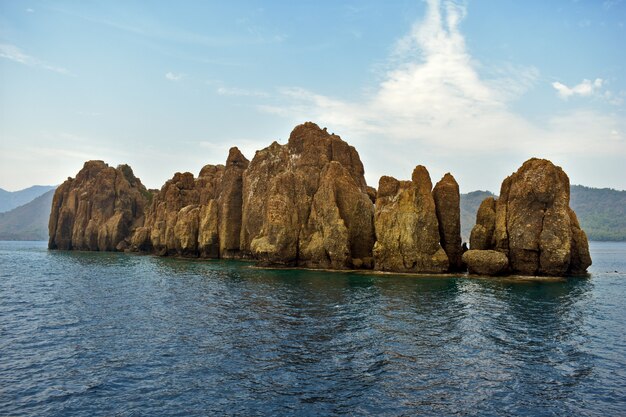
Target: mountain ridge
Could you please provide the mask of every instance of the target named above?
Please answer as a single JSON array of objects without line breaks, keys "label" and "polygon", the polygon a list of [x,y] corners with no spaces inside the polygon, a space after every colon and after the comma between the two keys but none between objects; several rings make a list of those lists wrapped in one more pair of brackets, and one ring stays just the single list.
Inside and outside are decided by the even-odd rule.
[{"label": "mountain ridge", "polygon": [[33,185],[33,186],[17,191],[8,191],[0,188],[0,213],[5,213],[30,202],[49,191],[57,188],[57,186],[47,185]]}]

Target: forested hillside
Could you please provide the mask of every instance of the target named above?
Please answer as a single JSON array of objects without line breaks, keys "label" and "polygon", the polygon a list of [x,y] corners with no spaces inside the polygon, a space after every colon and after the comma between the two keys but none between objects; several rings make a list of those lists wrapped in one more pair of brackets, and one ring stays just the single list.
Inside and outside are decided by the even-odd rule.
[{"label": "forested hillside", "polygon": [[570,204],[576,213],[583,229],[590,240],[626,241],[626,191],[619,191],[607,188],[598,189],[577,185],[573,185],[571,188]]}]

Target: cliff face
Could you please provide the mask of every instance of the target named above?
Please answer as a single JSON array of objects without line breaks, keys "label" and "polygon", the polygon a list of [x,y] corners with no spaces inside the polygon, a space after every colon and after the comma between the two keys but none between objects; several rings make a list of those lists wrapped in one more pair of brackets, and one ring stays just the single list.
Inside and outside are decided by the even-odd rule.
[{"label": "cliff face", "polygon": [[586,235],[580,228],[576,216],[569,206],[569,179],[562,169],[545,160],[533,158],[525,162],[519,170],[503,181],[499,198],[494,204],[493,199],[485,199],[478,212],[476,227],[472,230],[471,249],[466,256],[470,271],[472,267],[471,258],[479,255],[469,253],[478,250],[496,250],[508,258],[508,270],[514,274],[559,276],[584,273],[591,263]]},{"label": "cliff face", "polygon": [[453,176],[448,172],[435,186],[433,190],[433,195],[439,227],[439,233],[442,247],[444,248],[449,260],[450,271],[461,271],[465,268],[462,259],[461,225],[460,220],[460,193],[458,184]]},{"label": "cliff face", "polygon": [[239,252],[239,237],[241,225],[242,175],[249,162],[237,148],[231,148],[226,165],[208,165],[202,168],[197,179],[190,173],[176,173],[172,179],[167,181],[153,200],[149,210],[144,227],[137,230],[132,239],[132,248],[136,250],[151,250],[160,255],[171,254],[192,257],[200,256],[209,258],[236,257]]},{"label": "cliff face", "polygon": [[49,248],[53,249],[105,251],[120,250],[127,247],[130,234],[139,226],[143,225],[144,213],[149,194],[138,178],[135,177],[130,167],[124,164],[114,169],[101,161],[88,161],[74,179],[69,179],[56,189],[53,199],[49,224]]},{"label": "cliff face", "polygon": [[587,239],[569,205],[569,180],[561,169],[544,160],[529,160],[514,174],[503,182],[500,198],[485,200],[478,210],[477,222],[470,239],[472,250],[463,254],[460,232],[460,197],[458,184],[452,175],[447,174],[433,187],[427,168],[417,165],[409,182],[385,176],[380,179],[378,190],[366,185],[362,163],[356,150],[337,136],[309,122],[295,127],[285,145],[275,143],[257,153],[249,162],[236,147],[231,149],[225,165],[206,165],[195,178],[191,173],[177,173],[157,192],[148,192],[127,165],[113,169],[100,161],[88,161],[75,179],[69,179],[57,189],[53,202],[49,228],[51,249],[113,250],[147,251],[162,255],[214,258],[252,258],[264,264],[339,269],[359,268],[398,272],[435,273],[463,271],[467,263],[471,272],[490,274],[510,272],[521,274],[559,275],[581,273],[590,265]]},{"label": "cliff face", "polygon": [[449,267],[449,259],[440,244],[439,223],[437,218],[435,202],[431,193],[432,183],[428,172],[424,166],[417,166],[413,173],[411,181],[399,181],[394,178],[385,176],[380,179],[376,206],[375,222],[376,230],[376,242],[374,247],[375,269],[385,271],[410,272],[446,272]]},{"label": "cliff face", "polygon": [[241,249],[247,256],[272,264],[342,269],[352,267],[371,266],[371,250],[374,238],[373,207],[364,177],[364,169],[356,150],[338,137],[310,122],[294,128],[286,145],[273,144],[257,152],[243,176],[243,208],[242,212]]}]

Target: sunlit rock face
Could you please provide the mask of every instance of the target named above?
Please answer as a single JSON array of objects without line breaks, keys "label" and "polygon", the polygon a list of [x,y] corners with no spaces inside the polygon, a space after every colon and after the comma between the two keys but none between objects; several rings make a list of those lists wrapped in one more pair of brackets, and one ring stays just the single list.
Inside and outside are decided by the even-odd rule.
[{"label": "sunlit rock face", "polygon": [[172,254],[190,257],[225,258],[233,258],[239,255],[239,239],[241,227],[242,187],[242,175],[249,162],[237,148],[231,148],[225,165],[205,165],[196,179],[191,173],[176,173],[172,179],[167,181],[152,201],[144,227],[136,231],[132,239],[132,248],[136,250],[151,250],[160,255]]},{"label": "sunlit rock face", "polygon": [[360,157],[354,147],[310,121],[295,127],[286,144],[274,143],[256,153],[251,162],[235,147],[230,149],[225,165],[205,165],[196,178],[191,172],[177,173],[157,191],[147,191],[126,164],[113,169],[101,161],[88,161],[74,179],[69,179],[57,189],[52,204],[49,227],[51,249],[112,251],[125,250],[150,252],[160,255],[211,258],[251,258],[267,265],[336,269],[374,269],[380,271],[411,273],[463,272],[467,266],[471,273],[490,275],[503,273],[558,276],[584,273],[591,263],[587,239],[569,205],[569,179],[562,169],[545,160],[532,159],[503,181],[499,199],[488,198],[481,204],[470,240],[471,250],[463,255],[460,231],[460,197],[458,182],[448,172],[433,188],[428,169],[418,164],[409,180],[404,182],[388,176],[381,177],[378,189],[367,186]]},{"label": "sunlit rock face", "polygon": [[437,273],[446,272],[449,267],[449,261],[445,251],[440,244],[440,238],[439,227],[434,200],[431,192],[432,184],[429,174],[425,167],[419,165],[414,170],[411,181],[400,181],[388,176],[381,177],[376,201],[375,219],[376,241],[374,248],[375,269],[382,271],[406,272],[425,273],[423,272]]},{"label": "sunlit rock face", "polygon": [[49,223],[49,249],[107,251],[122,250],[128,246],[128,238],[135,229],[143,224],[144,212],[148,199],[148,192],[139,179],[135,177],[130,167],[122,164],[116,168],[110,167],[102,161],[87,161],[74,179],[70,178],[57,188],[53,199]]},{"label": "sunlit rock face", "polygon": [[364,170],[357,151],[338,136],[319,128],[316,124],[309,122],[298,126],[292,131],[287,144],[281,145],[275,142],[265,149],[257,151],[243,176],[243,205],[242,226],[240,243],[242,252],[251,257],[272,264],[341,269],[355,267],[371,266],[374,236],[373,219],[373,206],[364,176]]},{"label": "sunlit rock face", "polygon": [[580,228],[575,214],[569,206],[569,179],[562,169],[547,160],[534,158],[525,162],[519,170],[504,180],[501,187],[500,195],[494,205],[488,198],[480,207],[470,243],[472,249],[494,249],[505,255],[509,262],[508,269],[512,274],[559,276],[584,274],[591,263],[586,235]]}]

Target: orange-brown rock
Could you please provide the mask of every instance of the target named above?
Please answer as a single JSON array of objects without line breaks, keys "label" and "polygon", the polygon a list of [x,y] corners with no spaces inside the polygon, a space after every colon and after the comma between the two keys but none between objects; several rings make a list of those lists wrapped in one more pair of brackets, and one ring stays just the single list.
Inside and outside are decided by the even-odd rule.
[{"label": "orange-brown rock", "polygon": [[436,184],[432,192],[439,226],[440,242],[448,257],[450,271],[459,271],[463,270],[461,233],[460,216],[460,195],[458,183],[450,173],[446,173],[442,179]]},{"label": "orange-brown rock", "polygon": [[373,252],[375,263],[375,269],[383,271],[406,272],[431,272],[435,273],[446,272],[449,267],[448,257],[440,244],[439,224],[437,218],[434,199],[431,193],[432,183],[425,167],[417,166],[413,173],[411,181],[399,181],[392,177],[384,176],[380,179],[376,203],[375,218],[376,241]]},{"label": "orange-brown rock", "polygon": [[363,166],[355,149],[335,135],[330,134],[313,123],[309,122],[298,126],[293,130],[286,146],[274,142],[268,147],[257,152],[243,175],[243,205],[241,239],[240,244],[242,251],[249,256],[273,264],[342,268],[371,263],[371,248],[373,244],[372,206],[364,176]]},{"label": "orange-brown rock", "polygon": [[[481,206],[477,218],[477,224],[472,232],[474,240],[471,244],[472,249],[494,249],[504,254],[509,259],[509,269],[513,274],[560,276],[584,273],[591,263],[586,235],[581,229],[574,213],[569,206],[569,179],[562,169],[547,160],[534,158],[525,162],[519,170],[503,181],[499,198],[495,204],[495,216],[491,211],[492,203],[487,199]],[[488,238],[492,225],[494,226],[492,239]]]},{"label": "orange-brown rock", "polygon": [[88,161],[74,179],[70,178],[57,188],[53,199],[49,224],[49,249],[110,251],[123,249],[129,244],[125,240],[129,237],[132,231],[143,224],[145,208],[149,194],[139,179],[135,177],[130,167],[123,164],[114,169],[101,161]]},{"label": "orange-brown rock", "polygon": [[494,236],[496,216],[496,200],[492,197],[488,197],[480,204],[476,217],[476,223],[471,232],[470,239],[470,248],[473,250],[486,250],[494,247]]},{"label": "orange-brown rock", "polygon": [[221,183],[221,191],[219,195],[219,249],[220,257],[225,258],[234,258],[239,256],[240,250],[240,241],[242,217],[243,195],[243,172],[247,169],[249,162],[238,148],[234,147],[230,149]]},{"label": "orange-brown rock", "polygon": [[194,178],[193,174],[188,172],[175,174],[173,178],[165,183],[158,194],[154,197],[147,216],[144,228],[138,230],[133,237],[131,246],[135,249],[150,247],[155,253],[163,255],[170,254],[194,257],[200,255],[215,257],[219,257],[219,243],[217,225],[217,209],[207,210],[220,195],[222,177],[224,173],[224,166],[207,165],[203,167],[198,178]]},{"label": "orange-brown rock", "polygon": [[353,267],[372,267],[372,250],[375,236],[372,219],[374,212],[374,208],[368,195],[362,192],[356,184],[346,168],[337,161],[331,161],[324,170],[319,187],[313,198],[310,215],[307,223],[302,230],[300,239],[299,264],[303,266],[318,268],[343,269]]},{"label": "orange-brown rock", "polygon": [[469,250],[464,253],[462,257],[468,268],[468,272],[471,274],[486,275],[492,276],[501,274],[507,271],[509,262],[505,254],[501,252],[493,250]]},{"label": "orange-brown rock", "polygon": [[[377,190],[366,185],[363,166],[356,150],[337,136],[309,122],[295,127],[285,145],[276,142],[256,153],[249,162],[236,147],[231,149],[225,165],[206,165],[195,179],[192,173],[177,173],[157,192],[147,191],[128,166],[110,167],[101,161],[88,161],[75,179],[69,179],[56,190],[50,217],[50,248],[92,250],[133,250],[194,257],[225,258],[249,257],[269,264],[339,269],[364,268],[398,272],[435,273],[461,270],[463,262],[460,232],[459,186],[449,173],[433,188],[429,173],[424,166],[416,166],[410,181],[400,181],[383,175]],[[530,275],[557,275],[582,274],[591,263],[586,236],[569,204],[569,180],[563,171],[546,160],[530,159],[515,173],[503,181],[499,199],[486,199],[480,206],[470,241],[472,250],[465,254],[471,272],[489,274],[508,272]]]}]

